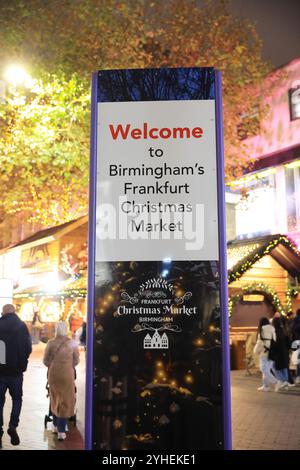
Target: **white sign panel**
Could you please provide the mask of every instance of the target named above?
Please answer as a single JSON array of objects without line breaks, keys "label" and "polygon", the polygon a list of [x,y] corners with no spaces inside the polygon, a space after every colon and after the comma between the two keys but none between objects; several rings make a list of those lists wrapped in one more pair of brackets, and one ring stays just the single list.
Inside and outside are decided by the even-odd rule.
[{"label": "white sign panel", "polygon": [[218,233],[215,116],[215,100],[188,100],[178,101],[119,102],[98,103],[97,142],[97,198],[96,261],[153,261],[168,258],[172,260],[218,260]]}]

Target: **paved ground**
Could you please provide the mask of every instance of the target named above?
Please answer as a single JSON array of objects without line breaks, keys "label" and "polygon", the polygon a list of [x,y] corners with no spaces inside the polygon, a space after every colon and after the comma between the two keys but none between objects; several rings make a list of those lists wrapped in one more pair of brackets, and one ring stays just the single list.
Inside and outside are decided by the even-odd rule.
[{"label": "paved ground", "polygon": [[[300,385],[292,389],[278,393],[272,392],[264,393],[258,392],[257,388],[261,382],[259,372],[247,377],[244,371],[233,371],[232,376],[232,410],[233,432],[233,448],[244,450],[266,449],[271,450],[300,450]],[[83,448],[84,397],[85,363],[85,356],[83,351],[81,355],[81,362],[77,369],[77,428],[71,427],[66,440],[60,444],[50,430],[44,430],[44,418],[49,405],[45,390],[46,376],[46,369],[42,363],[42,358],[44,345],[35,346],[24,382],[24,397],[23,408],[19,430],[22,444],[16,448],[11,446],[6,432],[3,441],[4,448],[8,450],[16,449],[25,450],[72,450]],[[5,411],[5,421],[7,425],[10,400],[8,396]]]},{"label": "paved ground", "polygon": [[[5,433],[3,437],[3,448],[7,450],[62,450],[83,449],[83,440],[80,432],[83,428],[84,385],[85,363],[84,353],[81,354],[81,363],[78,367],[78,386],[77,404],[78,410],[77,414],[78,420],[78,424],[77,428],[71,426],[66,440],[59,443],[51,431],[51,425],[48,425],[49,430],[44,430],[44,417],[48,410],[49,404],[45,389],[46,381],[46,368],[42,363],[42,359],[44,344],[38,346],[34,346],[34,350],[31,356],[29,366],[24,378],[24,389],[23,406],[19,428],[19,433],[21,441],[21,445],[17,447],[11,446],[8,435]],[[9,413],[11,406],[11,401],[8,393],[5,408],[4,419],[6,427],[9,419]]]},{"label": "paved ground", "polygon": [[233,434],[233,448],[237,450],[300,450],[300,385],[289,390],[276,393],[274,392],[260,392],[256,390],[261,384],[260,373],[258,372],[249,377],[245,375],[245,371],[233,371],[231,380],[232,384],[232,412]]}]

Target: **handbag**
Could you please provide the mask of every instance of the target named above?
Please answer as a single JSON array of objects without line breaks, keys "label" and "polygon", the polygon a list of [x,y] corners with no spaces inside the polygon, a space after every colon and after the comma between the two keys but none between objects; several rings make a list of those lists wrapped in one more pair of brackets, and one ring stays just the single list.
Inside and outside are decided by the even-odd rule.
[{"label": "handbag", "polygon": [[50,388],[48,380],[49,370],[52,364],[55,357],[61,349],[64,344],[66,344],[66,343],[69,338],[66,339],[60,343],[60,344],[53,353],[48,366],[47,369],[47,380],[46,387],[45,387],[47,391],[47,397],[49,397],[49,392]]},{"label": "handbag", "polygon": [[278,353],[277,352],[277,344],[272,337],[271,341],[270,348],[266,348],[268,351],[268,356],[269,360],[275,361],[277,357]]},{"label": "handbag", "polygon": [[52,355],[48,368],[48,371],[49,369],[52,364],[54,359],[63,346],[68,342],[69,338],[68,337],[66,338],[61,342]]},{"label": "handbag", "polygon": [[295,366],[297,366],[300,362],[300,349],[296,349],[298,350],[293,351],[291,355],[291,364]]},{"label": "handbag", "polygon": [[270,345],[269,349],[264,343],[264,349],[268,354],[268,359],[272,361],[275,361],[277,357],[277,345],[276,341],[274,341],[273,337],[270,339],[265,338],[261,337],[261,340],[270,341]]}]

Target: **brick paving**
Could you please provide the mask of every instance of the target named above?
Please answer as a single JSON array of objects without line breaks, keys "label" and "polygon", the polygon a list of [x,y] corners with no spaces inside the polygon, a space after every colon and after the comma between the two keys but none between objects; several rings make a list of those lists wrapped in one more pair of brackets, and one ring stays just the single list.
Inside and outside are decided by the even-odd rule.
[{"label": "brick paving", "polygon": [[276,393],[274,392],[260,392],[256,390],[261,384],[261,376],[260,372],[253,373],[253,376],[246,376],[244,371],[233,371],[231,375],[232,389],[232,412],[233,434],[233,448],[236,450],[300,450],[300,385],[293,388]]},{"label": "brick paving", "polygon": [[83,440],[82,436],[83,426],[84,390],[85,360],[83,352],[81,355],[81,362],[77,369],[78,371],[77,417],[78,421],[76,428],[71,425],[65,441],[59,443],[51,431],[51,422],[48,426],[49,430],[44,430],[44,417],[48,410],[49,404],[45,389],[46,381],[46,367],[42,364],[42,360],[44,345],[34,346],[34,350],[31,356],[28,369],[24,376],[24,388],[23,405],[20,423],[18,430],[20,436],[21,442],[20,446],[15,447],[10,444],[9,437],[6,432],[11,406],[11,400],[8,393],[7,394],[4,416],[4,426],[5,432],[3,438],[3,449],[8,450],[74,450],[83,449]]},{"label": "brick paving", "polygon": [[[256,390],[261,383],[260,372],[255,373],[251,376],[246,376],[244,371],[233,371],[231,375],[232,389],[233,449],[238,450],[300,450],[300,385],[290,390],[277,393],[273,392],[263,393]],[[46,394],[45,386],[46,382],[46,369],[42,363],[44,345],[34,346],[34,351],[30,359],[28,370],[24,377],[24,397],[19,432],[21,440],[21,445],[17,447],[12,447],[5,431],[3,439],[3,446],[5,450],[72,450],[83,449],[84,395],[85,367],[85,354],[81,351],[81,361],[77,369],[77,427],[71,426],[66,440],[59,443],[52,433],[49,425],[49,430],[44,430],[44,417],[47,412],[49,404]],[[5,408],[5,425],[8,423],[10,407],[10,398],[7,394],[7,400]]]}]

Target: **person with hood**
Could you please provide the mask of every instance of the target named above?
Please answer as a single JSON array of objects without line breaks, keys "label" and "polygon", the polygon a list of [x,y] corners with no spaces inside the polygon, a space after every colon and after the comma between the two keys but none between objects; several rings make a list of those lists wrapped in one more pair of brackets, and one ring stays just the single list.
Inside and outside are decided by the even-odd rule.
[{"label": "person with hood", "polygon": [[32,351],[31,338],[26,325],[17,315],[14,305],[10,304],[3,305],[2,314],[0,321],[0,344],[1,348],[0,363],[0,448],[2,447],[3,425],[3,413],[7,389],[12,399],[12,409],[8,429],[7,431],[10,437],[12,445],[19,445],[20,441],[17,431],[22,406],[23,384],[23,373],[27,370],[28,359]]},{"label": "person with hood", "polygon": [[56,337],[48,342],[45,350],[43,362],[48,369],[48,377],[50,400],[50,407],[53,417],[53,432],[58,434],[58,440],[64,440],[66,436],[67,419],[73,416],[75,411],[75,403],[76,399],[75,392],[75,368],[79,362],[79,350],[76,342],[67,336],[68,330],[67,322],[61,321],[56,324]]}]

